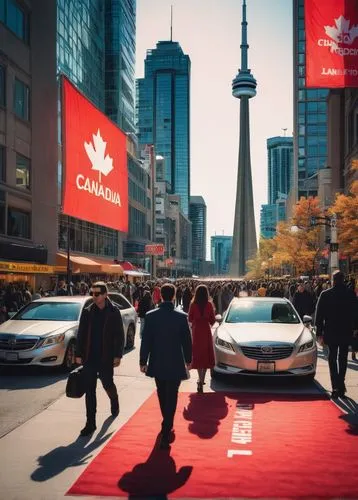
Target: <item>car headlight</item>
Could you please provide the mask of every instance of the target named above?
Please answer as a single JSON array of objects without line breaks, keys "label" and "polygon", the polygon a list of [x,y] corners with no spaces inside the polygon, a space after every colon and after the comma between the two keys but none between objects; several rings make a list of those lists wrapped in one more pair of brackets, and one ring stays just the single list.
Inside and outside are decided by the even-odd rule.
[{"label": "car headlight", "polygon": [[216,337],[215,344],[225,349],[230,350],[234,352],[235,352],[234,348],[232,344],[218,337]]},{"label": "car headlight", "polygon": [[314,341],[312,340],[310,341],[305,343],[301,345],[298,352],[303,352],[309,350],[311,350],[314,346]]},{"label": "car headlight", "polygon": [[65,338],[65,333],[60,333],[62,334],[58,334],[47,337],[45,339],[41,340],[40,339],[39,347],[42,347],[57,344],[63,342]]}]

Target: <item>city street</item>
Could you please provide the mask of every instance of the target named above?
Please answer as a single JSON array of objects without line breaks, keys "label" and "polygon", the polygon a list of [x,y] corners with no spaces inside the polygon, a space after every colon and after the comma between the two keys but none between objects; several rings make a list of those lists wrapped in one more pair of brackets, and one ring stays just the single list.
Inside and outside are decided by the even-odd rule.
[{"label": "city street", "polygon": [[[78,434],[85,420],[84,407],[84,400],[70,400],[64,396],[66,376],[58,373],[8,369],[2,372],[0,379],[1,389],[0,396],[1,426],[0,453],[2,457],[6,457],[0,472],[0,482],[2,489],[2,498],[9,500],[25,500],[37,498],[62,498],[92,460],[111,439],[116,431],[121,428],[149,397],[154,391],[154,383],[139,372],[138,365],[138,336],[136,348],[124,356],[120,368],[116,370],[115,382],[119,390],[121,410],[119,417],[114,420],[108,418],[109,410],[108,400],[102,388],[98,388],[98,409],[97,432],[92,438],[78,439]],[[249,395],[272,394],[299,401],[307,397],[318,397],[322,391],[330,389],[327,363],[320,352],[316,382],[308,384],[295,380],[277,380],[236,378],[207,382],[205,391],[213,394],[234,393]],[[338,404],[349,414],[345,418],[349,428],[355,423],[357,407],[355,402],[358,398],[358,366],[356,362],[349,361],[347,380],[348,398]],[[180,385],[183,393],[196,392],[196,374],[192,372],[191,379]],[[155,436],[158,429],[148,426],[143,422],[141,434]],[[283,402],[284,407],[290,403]],[[172,449],[175,453],[175,442]]]}]

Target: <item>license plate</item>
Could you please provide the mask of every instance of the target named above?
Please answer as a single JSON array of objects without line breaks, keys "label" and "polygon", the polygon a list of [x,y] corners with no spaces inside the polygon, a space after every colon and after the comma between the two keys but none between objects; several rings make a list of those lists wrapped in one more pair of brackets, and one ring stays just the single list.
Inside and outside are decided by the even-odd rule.
[{"label": "license plate", "polygon": [[8,361],[17,361],[18,359],[18,353],[8,352],[6,352],[5,355],[5,359]]},{"label": "license plate", "polygon": [[273,362],[258,362],[258,367],[257,365],[258,372],[263,373],[274,373],[275,371],[275,363]]}]

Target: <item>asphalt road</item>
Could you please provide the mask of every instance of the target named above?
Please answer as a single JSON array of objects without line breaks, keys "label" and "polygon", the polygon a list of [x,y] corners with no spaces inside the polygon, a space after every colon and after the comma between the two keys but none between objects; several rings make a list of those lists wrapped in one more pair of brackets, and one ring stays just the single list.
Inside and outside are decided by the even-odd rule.
[{"label": "asphalt road", "polygon": [[67,375],[56,370],[39,367],[0,367],[0,438],[38,413],[42,411],[64,394],[66,385]]}]

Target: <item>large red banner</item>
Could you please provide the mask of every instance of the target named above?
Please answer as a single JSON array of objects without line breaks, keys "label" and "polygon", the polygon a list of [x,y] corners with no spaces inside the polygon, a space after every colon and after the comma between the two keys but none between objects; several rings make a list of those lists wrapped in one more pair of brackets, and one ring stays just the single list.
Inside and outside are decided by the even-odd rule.
[{"label": "large red banner", "polygon": [[63,130],[63,156],[65,168],[63,199],[63,213],[81,219],[124,232],[128,232],[128,187],[126,135],[101,112],[84,97],[67,79],[63,78],[63,104],[62,108]]},{"label": "large red banner", "polygon": [[358,0],[305,0],[306,59],[306,87],[336,88],[353,87],[358,87]]}]

